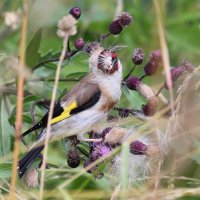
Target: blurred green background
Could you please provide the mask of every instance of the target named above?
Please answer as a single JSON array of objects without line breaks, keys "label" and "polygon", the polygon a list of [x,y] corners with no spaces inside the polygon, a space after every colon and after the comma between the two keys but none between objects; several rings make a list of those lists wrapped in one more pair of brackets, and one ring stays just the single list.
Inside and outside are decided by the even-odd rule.
[{"label": "blurred green background", "polygon": [[[78,0],[74,1],[70,0],[29,0],[28,25],[28,35],[27,46],[37,32],[41,27],[42,35],[39,50],[40,55],[44,55],[48,52],[56,52],[61,50],[62,40],[56,35],[58,19],[67,14],[71,7],[76,6],[80,7],[82,12],[81,18],[78,21],[78,34],[71,38],[71,47],[76,38],[81,37],[86,41],[95,41],[100,35],[108,32],[108,27],[110,23],[115,17],[117,4],[122,3],[122,10],[130,13],[133,17],[133,24],[123,30],[121,34],[117,36],[111,36],[101,44],[106,48],[118,45],[122,46],[118,53],[124,68],[124,76],[128,73],[132,65],[131,60],[133,49],[139,47],[143,48],[145,55],[144,63],[148,60],[148,56],[151,51],[160,48],[159,40],[156,23],[155,9],[152,0],[103,0],[99,1],[95,0]],[[5,164],[11,157],[13,149],[13,141],[15,114],[16,95],[12,95],[16,90],[15,78],[17,73],[15,67],[12,62],[8,63],[11,58],[18,57],[20,33],[20,27],[16,30],[12,30],[7,27],[4,22],[4,13],[10,11],[17,11],[21,12],[21,0],[1,0],[0,5],[0,72],[1,116],[0,137],[1,141],[0,160],[1,169],[5,168],[8,170],[0,171],[0,186],[7,182],[11,172]],[[175,66],[185,59],[190,62],[195,66],[199,66],[200,60],[200,0],[161,0],[161,6],[166,38],[169,52],[171,66]],[[29,92],[34,96],[25,98],[24,109],[24,123],[23,130],[31,126],[32,120],[30,113],[32,102],[43,98],[50,99],[53,86],[53,82],[47,80],[54,77],[55,73],[56,63],[43,66],[32,74],[27,72],[28,79],[42,78],[46,81],[27,82],[25,86],[25,91]],[[82,75],[88,71],[88,55],[81,53],[64,63],[61,73],[61,78],[76,78]],[[77,179],[69,185],[68,189],[103,189],[110,193],[109,181],[102,179],[97,181],[91,176],[86,174]],[[60,146],[59,142],[50,145],[48,161],[59,166],[66,166],[65,152]],[[77,170],[67,173],[59,172],[59,179],[51,175],[51,170],[47,173],[50,177],[45,187],[49,190],[56,187],[59,183],[77,173]],[[123,96],[120,105],[122,106],[139,108],[144,101],[132,91],[130,100]],[[161,70],[155,77],[146,78],[144,81],[158,88],[163,81],[164,76]],[[58,98],[73,86],[75,82],[60,82],[57,97]],[[40,119],[42,115],[47,111],[43,108],[36,105],[36,119]],[[143,73],[143,68],[138,66],[134,72],[135,75],[141,76]],[[6,90],[12,92],[11,94],[3,90],[4,84],[14,80],[14,84],[6,85]],[[196,176],[192,169],[198,167],[193,163],[190,176]],[[5,103],[8,102],[9,111],[5,111]],[[21,183],[18,183],[22,189],[26,188]],[[60,151],[54,151],[55,148],[60,148]],[[22,144],[22,151],[26,150]],[[98,199],[105,199],[101,195]],[[5,130],[8,134],[4,134]],[[32,140],[31,136],[28,140]],[[136,100],[132,101],[133,97]]]}]

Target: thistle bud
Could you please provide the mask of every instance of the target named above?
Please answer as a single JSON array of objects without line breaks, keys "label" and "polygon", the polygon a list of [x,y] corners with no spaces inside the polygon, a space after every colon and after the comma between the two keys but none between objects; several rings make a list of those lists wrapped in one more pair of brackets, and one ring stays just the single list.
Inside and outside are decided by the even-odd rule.
[{"label": "thistle bud", "polygon": [[159,67],[160,63],[161,65],[162,60],[161,51],[159,50],[155,50],[157,51],[152,52],[149,58],[149,62],[145,65],[144,70],[145,74],[148,76],[154,75]]},{"label": "thistle bud", "polygon": [[79,7],[75,7],[73,8],[69,11],[69,15],[70,13],[75,19],[79,19],[79,18],[81,15],[81,9]]},{"label": "thistle bud", "polygon": [[123,27],[121,25],[119,20],[116,20],[112,22],[109,26],[109,30],[111,34],[116,35],[120,34],[123,29]]},{"label": "thistle bud", "polygon": [[147,104],[142,107],[142,108],[144,115],[148,116],[152,116],[156,113],[158,101],[156,97],[153,97],[149,99]]},{"label": "thistle bud", "polygon": [[25,172],[24,177],[24,179],[23,179],[27,187],[35,187],[39,185],[38,171],[35,167],[34,169],[29,169]]},{"label": "thistle bud", "polygon": [[122,28],[124,26],[127,26],[131,24],[133,19],[132,20],[132,16],[127,12],[123,12],[120,16],[118,16],[117,20],[118,18],[120,25],[121,23]]},{"label": "thistle bud", "polygon": [[81,38],[77,39],[76,39],[74,43],[75,48],[79,50],[80,50],[84,47],[85,43],[83,39]]},{"label": "thistle bud", "polygon": [[139,141],[133,141],[130,145],[130,152],[135,155],[142,155],[146,154],[147,149],[147,145]]},{"label": "thistle bud", "polygon": [[119,127],[114,127],[105,135],[105,139],[104,141],[109,144],[111,145],[120,144],[122,143],[124,137],[127,133],[127,130],[123,128]]},{"label": "thistle bud", "polygon": [[69,167],[74,168],[78,167],[80,164],[80,157],[77,151],[77,150],[74,149],[74,150],[69,151],[68,155],[67,156],[67,162]]},{"label": "thistle bud", "polygon": [[[170,69],[171,78],[172,82],[175,82],[183,73],[187,71],[187,72],[191,72],[195,69],[193,67],[190,63],[184,62],[179,65],[181,66],[175,67]],[[169,89],[166,82],[165,83],[164,85],[166,89]]]},{"label": "thistle bud", "polygon": [[134,49],[134,50],[132,58],[132,62],[137,65],[138,65],[142,64],[144,55],[143,50],[141,48],[138,48]]},{"label": "thistle bud", "polygon": [[141,81],[138,77],[134,76],[130,76],[132,77],[128,77],[125,82],[126,82],[127,87],[131,90],[137,90],[137,89],[141,83]]}]

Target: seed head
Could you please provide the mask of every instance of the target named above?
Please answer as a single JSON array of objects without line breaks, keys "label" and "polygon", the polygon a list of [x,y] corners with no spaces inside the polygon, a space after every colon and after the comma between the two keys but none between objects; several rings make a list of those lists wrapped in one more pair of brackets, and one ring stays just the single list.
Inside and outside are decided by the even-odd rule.
[{"label": "seed head", "polygon": [[139,78],[135,76],[130,76],[132,77],[128,77],[126,80],[126,83],[127,87],[131,90],[137,90],[137,89],[141,83],[140,79]]},{"label": "seed head", "polygon": [[143,50],[140,48],[136,48],[135,50],[134,48],[133,57],[132,55],[132,60],[134,64],[138,65],[142,64],[144,55]]},{"label": "seed head", "polygon": [[111,34],[116,35],[120,34],[123,29],[122,25],[120,24],[120,20],[116,20],[112,22],[109,26],[109,30]]},{"label": "seed head", "polygon": [[74,149],[74,150],[69,151],[68,155],[67,156],[67,162],[69,167],[74,168],[78,167],[80,164],[80,158],[78,153],[77,150]]},{"label": "seed head", "polygon": [[130,152],[135,155],[144,155],[146,153],[147,149],[147,145],[139,141],[133,141],[130,145]]},{"label": "seed head", "polygon": [[65,38],[67,34],[70,35],[75,35],[77,32],[76,24],[77,22],[75,18],[71,15],[66,15],[68,16],[65,16],[61,19],[59,20],[58,24],[58,28],[57,35],[61,38]]},{"label": "seed head", "polygon": [[131,24],[133,19],[131,15],[127,12],[123,12],[120,16],[119,15],[117,19],[119,20],[119,21],[122,27],[125,26],[127,26]]},{"label": "seed head", "polygon": [[151,157],[159,155],[159,150],[158,146],[152,145],[147,145],[146,155]]},{"label": "seed head", "polygon": [[39,185],[38,172],[39,171],[35,168],[33,169],[28,169],[24,175],[24,181],[28,188],[29,187],[35,187]]},{"label": "seed head", "polygon": [[85,41],[81,38],[77,39],[76,39],[74,43],[75,48],[79,50],[80,50],[84,47],[85,43]]},{"label": "seed head", "polygon": [[79,19],[79,18],[81,15],[81,9],[78,7],[74,7],[69,11],[69,15],[70,13],[75,19]]},{"label": "seed head", "polygon": [[125,135],[126,135],[127,131],[126,129],[119,127],[114,127],[105,135],[105,139],[104,141],[109,144],[112,145],[121,144]]},{"label": "seed head", "polygon": [[152,116],[156,113],[158,101],[156,97],[153,97],[149,99],[147,104],[142,107],[142,108],[144,115],[148,116]]}]

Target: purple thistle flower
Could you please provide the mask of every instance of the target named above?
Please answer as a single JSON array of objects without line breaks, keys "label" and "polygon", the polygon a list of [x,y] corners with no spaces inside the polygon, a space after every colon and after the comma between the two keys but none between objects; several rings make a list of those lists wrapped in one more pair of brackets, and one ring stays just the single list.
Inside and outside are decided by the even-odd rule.
[{"label": "purple thistle flower", "polygon": [[70,9],[69,14],[71,14],[75,19],[79,19],[79,18],[81,15],[81,9],[78,7],[72,7],[74,8]]},{"label": "purple thistle flower", "polygon": [[127,26],[131,24],[133,20],[132,16],[127,12],[123,12],[120,16],[118,16],[117,20],[118,18],[119,22],[121,24],[122,28],[123,26]]},{"label": "purple thistle flower", "polygon": [[91,158],[93,162],[94,161],[101,157],[108,155],[111,151],[111,149],[103,144],[99,144],[95,146],[91,154]]},{"label": "purple thistle flower", "polygon": [[133,90],[137,90],[137,89],[141,83],[140,79],[139,78],[135,76],[132,76],[126,79],[126,84],[129,89]]},{"label": "purple thistle flower", "polygon": [[136,48],[135,50],[134,48],[133,57],[132,55],[132,60],[134,64],[138,65],[142,64],[144,55],[143,50],[140,48]]},{"label": "purple thistle flower", "polygon": [[146,153],[147,149],[147,145],[146,145],[143,143],[139,141],[133,141],[130,145],[130,152],[135,155],[144,155]]},{"label": "purple thistle flower", "polygon": [[[183,73],[187,71],[188,72],[192,72],[194,69],[192,65],[193,64],[191,64],[187,62],[185,62],[181,63],[178,67],[174,67],[170,69],[171,78],[172,82],[175,82]],[[169,89],[165,81],[164,85],[166,89]]]}]

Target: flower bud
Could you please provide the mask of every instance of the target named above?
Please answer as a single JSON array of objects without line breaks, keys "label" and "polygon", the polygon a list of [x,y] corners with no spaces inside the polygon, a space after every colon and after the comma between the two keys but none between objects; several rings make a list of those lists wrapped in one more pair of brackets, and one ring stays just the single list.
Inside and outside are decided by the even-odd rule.
[{"label": "flower bud", "polygon": [[131,90],[137,90],[137,89],[141,83],[141,81],[138,77],[134,76],[130,76],[132,77],[128,77],[125,82],[126,82],[127,87]]},{"label": "flower bud", "polygon": [[[176,81],[185,71],[186,73],[186,71],[191,73],[191,71],[192,73],[194,69],[193,67],[190,63],[184,62],[182,63],[181,64],[181,65],[177,67],[171,68],[170,71],[172,83]],[[166,82],[165,81],[164,85],[166,89],[169,89]]]},{"label": "flower bud", "polygon": [[81,9],[78,7],[74,7],[69,11],[69,15],[70,13],[75,19],[79,19],[79,18],[81,15]]},{"label": "flower bud", "polygon": [[148,116],[152,116],[156,113],[158,101],[156,97],[153,97],[149,99],[147,104],[142,107],[142,108],[144,115]]},{"label": "flower bud", "polygon": [[121,25],[119,20],[117,20],[113,21],[109,26],[109,29],[110,33],[114,35],[118,35],[120,33],[122,33],[120,32],[124,29],[123,28]]},{"label": "flower bud", "polygon": [[118,18],[120,25],[121,23],[122,28],[124,26],[127,26],[131,24],[133,19],[132,20],[132,16],[127,12],[123,12],[120,16],[118,16],[117,20]]},{"label": "flower bud", "polygon": [[104,139],[105,143],[111,144],[109,145],[121,144],[124,137],[127,133],[127,130],[123,128],[119,127],[113,127],[105,136],[105,141]]},{"label": "flower bud", "polygon": [[160,50],[155,50],[157,51],[152,52],[149,58],[149,62],[145,65],[144,70],[145,74],[149,76],[154,75],[159,67],[159,65],[160,65],[162,61],[162,57],[161,52]]},{"label": "flower bud", "polygon": [[130,152],[135,155],[142,155],[146,154],[147,149],[147,145],[139,141],[133,141],[130,145]]},{"label": "flower bud", "polygon": [[79,50],[80,50],[84,47],[85,43],[83,39],[81,38],[77,39],[76,39],[74,43],[75,48]]},{"label": "flower bud", "polygon": [[134,48],[133,57],[132,55],[132,60],[134,64],[138,65],[142,64],[144,55],[143,50],[140,48],[136,48],[135,50]]},{"label": "flower bud", "polygon": [[68,155],[67,156],[67,162],[69,167],[74,168],[78,167],[80,164],[80,158],[78,153],[77,150],[74,149],[74,150],[69,151]]},{"label": "flower bud", "polygon": [[34,169],[29,169],[25,172],[24,177],[24,179],[23,179],[25,183],[27,186],[28,187],[35,187],[39,185],[38,171],[35,167]]}]

